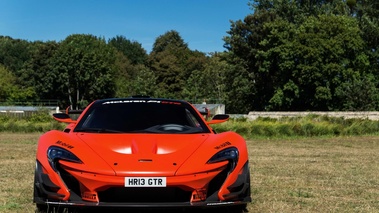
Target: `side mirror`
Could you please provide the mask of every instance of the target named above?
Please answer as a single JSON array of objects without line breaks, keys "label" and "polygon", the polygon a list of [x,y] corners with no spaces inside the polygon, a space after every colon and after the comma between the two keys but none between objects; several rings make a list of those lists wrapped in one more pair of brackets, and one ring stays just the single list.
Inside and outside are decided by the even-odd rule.
[{"label": "side mirror", "polygon": [[64,113],[54,113],[53,116],[54,119],[60,122],[69,123],[76,123],[76,121],[71,119],[71,118],[68,114]]},{"label": "side mirror", "polygon": [[207,124],[215,124],[222,123],[228,120],[229,119],[229,115],[223,114],[218,114],[214,116],[211,121],[208,121]]}]

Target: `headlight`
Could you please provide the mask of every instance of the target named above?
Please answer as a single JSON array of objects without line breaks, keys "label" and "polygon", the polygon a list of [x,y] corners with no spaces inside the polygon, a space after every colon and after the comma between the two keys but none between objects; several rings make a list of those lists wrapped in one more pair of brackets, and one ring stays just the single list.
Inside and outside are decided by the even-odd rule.
[{"label": "headlight", "polygon": [[228,148],[221,151],[215,154],[207,163],[214,163],[224,161],[229,161],[231,166],[230,171],[231,173],[235,167],[238,161],[239,155],[238,149],[234,147],[230,148]]},{"label": "headlight", "polygon": [[77,163],[82,163],[82,161],[72,153],[69,151],[59,147],[54,146],[50,146],[52,147],[49,147],[47,154],[48,159],[50,163],[50,164],[54,170],[57,170],[55,164],[57,160],[64,160]]}]

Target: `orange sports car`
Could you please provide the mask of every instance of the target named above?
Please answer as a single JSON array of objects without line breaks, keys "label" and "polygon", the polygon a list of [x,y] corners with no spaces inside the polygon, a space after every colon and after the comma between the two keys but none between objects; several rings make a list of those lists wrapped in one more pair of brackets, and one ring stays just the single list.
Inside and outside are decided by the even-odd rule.
[{"label": "orange sports car", "polygon": [[250,201],[250,177],[246,142],[241,136],[233,132],[216,133],[209,125],[228,121],[229,115],[216,115],[208,122],[193,105],[185,101],[144,97],[130,97],[99,100],[95,101],[83,110],[78,119],[73,121],[67,113],[59,113],[52,115],[56,120],[69,123],[63,131],[54,130],[47,132],[40,137],[37,148],[34,187],[34,200],[38,210],[43,211],[47,209],[74,207],[173,207],[205,207],[228,206],[245,208]]}]

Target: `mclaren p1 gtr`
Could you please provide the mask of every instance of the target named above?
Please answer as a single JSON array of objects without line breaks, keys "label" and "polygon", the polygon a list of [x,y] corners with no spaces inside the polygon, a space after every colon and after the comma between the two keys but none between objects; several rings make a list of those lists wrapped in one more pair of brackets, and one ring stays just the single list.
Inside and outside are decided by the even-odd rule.
[{"label": "mclaren p1 gtr", "polygon": [[216,133],[209,125],[228,121],[229,115],[215,115],[211,120],[207,119],[192,105],[186,101],[143,97],[132,97],[97,100],[88,105],[75,121],[66,113],[59,113],[52,115],[55,119],[69,124],[63,131],[53,130],[43,134],[39,139],[37,151],[34,185],[34,202],[40,211],[55,207],[96,207],[142,207],[155,208],[172,206],[177,207],[197,207],[244,206],[251,201],[250,192],[250,176],[246,143],[241,136],[233,132]]}]

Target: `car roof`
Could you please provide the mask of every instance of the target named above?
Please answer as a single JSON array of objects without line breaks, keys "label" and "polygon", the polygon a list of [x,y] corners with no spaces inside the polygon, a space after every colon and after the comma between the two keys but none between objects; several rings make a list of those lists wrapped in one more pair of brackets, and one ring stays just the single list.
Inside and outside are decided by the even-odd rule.
[{"label": "car roof", "polygon": [[95,101],[94,103],[95,105],[100,104],[107,103],[105,102],[114,103],[121,103],[126,102],[124,103],[137,102],[146,102],[150,101],[159,103],[160,102],[175,102],[180,103],[186,105],[190,105],[187,101],[174,99],[160,98],[152,98],[148,96],[130,96],[132,97],[120,98],[114,98],[100,99]]}]

